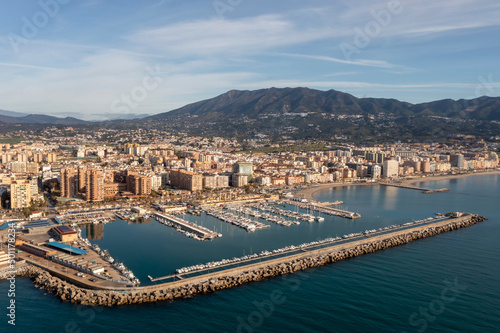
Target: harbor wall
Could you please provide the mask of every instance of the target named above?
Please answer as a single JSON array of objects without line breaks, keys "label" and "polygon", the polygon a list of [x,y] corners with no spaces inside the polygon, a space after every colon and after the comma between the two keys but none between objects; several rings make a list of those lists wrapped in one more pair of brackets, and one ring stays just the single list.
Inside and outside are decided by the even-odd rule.
[{"label": "harbor wall", "polygon": [[393,247],[446,232],[470,226],[487,219],[477,215],[468,215],[468,216],[444,221],[429,225],[402,230],[383,235],[375,236],[358,241],[292,255],[208,274],[178,281],[149,286],[116,290],[93,290],[81,288],[60,279],[37,267],[32,266],[26,269],[22,275],[30,276],[36,285],[56,295],[62,300],[78,304],[114,306],[173,300],[235,287],[247,283],[263,280],[333,263],[343,260]]}]

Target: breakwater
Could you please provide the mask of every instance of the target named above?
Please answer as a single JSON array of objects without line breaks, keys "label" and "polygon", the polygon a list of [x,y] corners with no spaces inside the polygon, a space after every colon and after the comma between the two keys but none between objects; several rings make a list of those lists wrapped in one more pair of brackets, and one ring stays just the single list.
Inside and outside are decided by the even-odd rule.
[{"label": "breakwater", "polygon": [[433,189],[423,188],[404,183],[383,183],[381,182],[380,184],[385,186],[389,186],[402,188],[409,189],[418,190],[425,194],[439,193],[451,191],[449,189],[445,188],[437,189]]},{"label": "breakwater", "polygon": [[317,267],[411,242],[419,239],[470,226],[486,219],[477,215],[467,215],[428,225],[397,231],[334,246],[292,255],[221,271],[184,279],[183,280],[150,286],[134,288],[124,288],[120,290],[93,290],[80,288],[51,275],[40,268],[31,267],[23,274],[30,276],[36,285],[53,293],[65,301],[80,304],[112,306],[130,304],[135,304],[160,301],[169,301],[180,298],[188,297],[198,294],[214,292],[252,282],[292,273],[310,268]]}]

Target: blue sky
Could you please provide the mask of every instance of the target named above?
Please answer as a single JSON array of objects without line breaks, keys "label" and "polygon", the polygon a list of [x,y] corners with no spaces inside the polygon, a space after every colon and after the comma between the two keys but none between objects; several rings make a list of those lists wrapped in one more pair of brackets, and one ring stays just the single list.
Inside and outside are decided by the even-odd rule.
[{"label": "blue sky", "polygon": [[169,111],[187,104],[216,96],[232,89],[249,90],[273,87],[308,87],[323,90],[335,89],[361,97],[395,98],[413,103],[449,98],[457,99],[500,95],[500,3],[496,0],[429,0],[371,1],[223,0],[140,0],[45,0],[37,1],[17,0],[4,4],[0,16],[0,109],[29,113],[42,113],[56,115],[75,115],[89,119],[111,114],[152,114]]}]

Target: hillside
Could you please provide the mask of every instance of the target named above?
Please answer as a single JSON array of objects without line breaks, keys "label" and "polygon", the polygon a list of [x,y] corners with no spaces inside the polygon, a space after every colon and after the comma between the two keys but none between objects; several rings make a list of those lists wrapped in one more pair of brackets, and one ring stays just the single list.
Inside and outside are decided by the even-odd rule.
[{"label": "hillside", "polygon": [[306,88],[271,88],[253,91],[241,91],[233,90],[214,98],[194,103],[173,111],[159,114],[136,121],[136,126],[159,127],[195,135],[236,137],[243,138],[268,137],[277,140],[281,138],[320,138],[345,137],[349,139],[373,141],[400,139],[430,139],[441,138],[457,134],[467,134],[486,137],[500,134],[500,98],[482,97],[472,100],[463,100],[455,101],[450,99],[419,104],[413,104],[392,99],[357,98],[349,94],[333,90],[323,91]]}]

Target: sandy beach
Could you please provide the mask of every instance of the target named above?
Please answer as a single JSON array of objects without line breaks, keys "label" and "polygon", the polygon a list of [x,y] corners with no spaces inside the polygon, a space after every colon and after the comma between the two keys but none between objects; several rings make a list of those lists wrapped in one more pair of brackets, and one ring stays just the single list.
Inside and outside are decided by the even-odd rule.
[{"label": "sandy beach", "polygon": [[438,181],[442,180],[453,179],[464,178],[477,175],[485,175],[500,174],[500,170],[494,170],[492,171],[481,172],[473,173],[462,174],[450,175],[442,175],[421,177],[410,179],[404,180],[402,183],[410,184],[418,182],[427,181]]},{"label": "sandy beach", "polygon": [[[326,184],[312,185],[306,188],[301,189],[295,192],[296,197],[304,198],[310,200],[314,199],[314,194],[320,191],[331,188],[349,186],[366,186],[375,185],[380,182],[364,183],[359,183],[349,182],[347,183],[330,183]],[[493,170],[491,171],[462,174],[456,174],[438,175],[434,176],[430,175],[423,177],[417,177],[409,179],[402,180],[400,184],[409,184],[426,181],[438,181],[442,180],[463,178],[478,175],[483,175],[500,174],[500,170]]]}]

